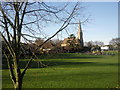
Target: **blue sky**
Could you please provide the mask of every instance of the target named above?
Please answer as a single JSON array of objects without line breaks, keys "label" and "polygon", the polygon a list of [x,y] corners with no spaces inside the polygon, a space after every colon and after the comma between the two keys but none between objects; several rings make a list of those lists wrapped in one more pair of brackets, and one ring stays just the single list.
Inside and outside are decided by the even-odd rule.
[{"label": "blue sky", "polygon": [[[109,41],[113,38],[119,37],[118,36],[118,3],[116,2],[83,2],[82,5],[85,6],[85,9],[83,13],[86,15],[91,15],[89,23],[87,23],[84,25],[82,25],[83,32],[84,36],[84,42],[87,42],[92,40],[93,41],[103,41],[105,45],[106,44],[109,44]],[[59,25],[57,25],[53,27],[53,25],[51,25],[47,27],[46,30],[48,29],[48,31],[46,31],[46,34],[51,35],[54,33],[53,31],[58,29],[59,27]],[[76,35],[77,31],[77,27],[78,27],[76,24],[76,28],[73,28],[71,25],[71,30],[67,30],[69,31],[69,33],[73,34],[72,33]],[[64,30],[62,33],[63,38],[62,36],[62,38],[60,37],[60,39],[62,39],[67,37],[67,35]],[[77,20],[76,22],[78,22]],[[60,36],[60,34],[58,35]]]},{"label": "blue sky", "polygon": [[91,20],[89,24],[83,26],[84,33],[84,37],[85,41],[89,41],[90,40],[94,41],[97,40],[102,41],[106,44],[108,44],[111,39],[114,38],[118,37],[118,3],[116,2],[92,2],[88,3],[83,3],[87,5],[86,13],[87,12],[91,13],[91,18],[94,20]]}]

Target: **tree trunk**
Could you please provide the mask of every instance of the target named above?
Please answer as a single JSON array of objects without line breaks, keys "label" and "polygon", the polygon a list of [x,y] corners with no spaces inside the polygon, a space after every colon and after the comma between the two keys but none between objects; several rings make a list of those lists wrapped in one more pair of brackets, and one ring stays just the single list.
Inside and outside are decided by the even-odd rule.
[{"label": "tree trunk", "polygon": [[22,77],[18,77],[18,80],[15,82],[13,82],[14,88],[16,90],[21,90],[22,89],[22,85],[23,79]]},{"label": "tree trunk", "polygon": [[[19,61],[20,60],[16,57],[15,56],[13,60],[14,62],[14,69],[15,79],[13,83],[14,87],[15,90],[21,90],[22,86],[22,85],[24,74],[22,74],[18,63]],[[17,54],[16,56],[18,56]]]}]

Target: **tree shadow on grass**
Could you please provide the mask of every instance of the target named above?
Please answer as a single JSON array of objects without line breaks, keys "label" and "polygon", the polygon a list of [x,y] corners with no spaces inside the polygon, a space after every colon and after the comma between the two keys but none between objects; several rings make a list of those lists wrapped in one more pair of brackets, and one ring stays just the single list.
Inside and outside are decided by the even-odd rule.
[{"label": "tree shadow on grass", "polygon": [[[72,54],[71,55],[69,54],[57,54],[54,56],[53,57],[53,53],[52,55],[48,55],[44,57],[39,58],[42,59],[40,58],[45,59],[48,61],[43,61],[41,62],[47,66],[51,66],[66,65],[75,65],[84,64],[93,63],[91,62],[63,62],[63,59],[91,59],[93,58],[93,59],[97,58],[101,58],[103,57],[95,56],[80,56],[82,55],[76,56]],[[42,68],[46,66],[41,66],[40,61],[32,61],[31,66],[30,64],[30,68]],[[24,68],[28,61],[29,60],[23,61],[22,60],[19,62],[20,68]],[[2,61],[2,69],[8,69],[7,63],[5,59]],[[49,61],[49,59],[58,59],[62,59],[61,61],[59,60],[59,63],[57,60],[55,61]]]},{"label": "tree shadow on grass", "polygon": [[56,54],[54,55],[55,54],[42,55],[37,56],[41,59],[83,59],[96,58],[103,58],[101,56],[89,55],[83,55],[77,54],[73,54],[69,53],[71,54],[63,53],[61,54]]},{"label": "tree shadow on grass", "polygon": [[[92,62],[76,62],[72,61],[74,62],[70,61],[69,61],[69,57],[66,57],[67,60],[68,58],[67,62],[65,59],[65,61],[61,60],[62,61],[58,60],[60,61],[55,60],[57,61],[51,61],[53,60],[50,61],[49,59],[41,62],[45,65],[41,65],[40,61],[32,61],[32,62],[29,68],[42,68],[54,66],[59,66],[63,65],[67,67],[68,66],[72,67],[76,67],[77,65],[84,66],[82,65],[87,66],[110,66],[108,65],[114,66],[119,64],[115,63],[106,63],[94,62],[90,61]],[[101,57],[70,57],[70,59],[91,59],[94,58],[92,59],[96,58],[94,59],[99,58],[103,58]],[[27,60],[25,61],[20,61],[19,66],[20,64],[20,68],[24,68],[28,61]],[[4,61],[2,69],[3,68],[4,69],[8,69],[7,64],[6,63],[8,62]]]},{"label": "tree shadow on grass", "polygon": [[[90,66],[118,66],[118,64],[116,63],[106,63],[92,62],[60,62],[46,61],[41,62],[45,64],[45,66],[42,66],[39,62],[35,61],[32,61],[32,62],[29,68],[45,68],[53,66],[60,66],[64,65],[66,67],[71,67],[84,66],[84,67],[87,66],[87,67]],[[21,61],[20,63],[20,67],[23,68],[24,68],[27,63],[27,61]],[[4,69],[8,69],[7,66],[5,67],[2,68]]]}]

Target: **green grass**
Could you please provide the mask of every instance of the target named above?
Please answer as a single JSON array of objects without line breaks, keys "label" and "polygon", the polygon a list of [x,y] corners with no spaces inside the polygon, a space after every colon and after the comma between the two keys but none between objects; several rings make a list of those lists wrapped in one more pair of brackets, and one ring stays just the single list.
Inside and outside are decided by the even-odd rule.
[{"label": "green grass", "polygon": [[[30,68],[27,72],[24,78],[23,87],[24,88],[113,88],[117,87],[118,83],[118,57],[117,55],[113,56],[107,56],[97,55],[99,56],[92,55],[88,55],[73,53],[66,54],[68,53],[64,54],[59,54],[53,55],[41,56],[41,60],[45,63],[49,65],[48,66],[47,68],[37,68],[37,63],[34,61],[32,65],[35,68]],[[3,88],[10,88],[12,87],[12,83],[9,78],[9,73],[7,69],[4,69],[2,75],[3,73]],[[26,60],[22,60],[22,63],[20,64],[26,63]],[[35,60],[38,61],[40,60]]]}]

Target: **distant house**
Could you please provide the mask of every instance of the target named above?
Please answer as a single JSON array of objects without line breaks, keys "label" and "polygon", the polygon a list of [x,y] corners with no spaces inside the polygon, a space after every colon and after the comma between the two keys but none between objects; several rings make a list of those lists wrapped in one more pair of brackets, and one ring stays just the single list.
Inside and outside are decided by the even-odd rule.
[{"label": "distant house", "polygon": [[62,43],[61,46],[63,47],[67,46],[67,44],[68,38],[65,38]]},{"label": "distant house", "polygon": [[102,46],[101,49],[102,51],[106,51],[109,50],[109,45],[104,45],[106,46]]}]

